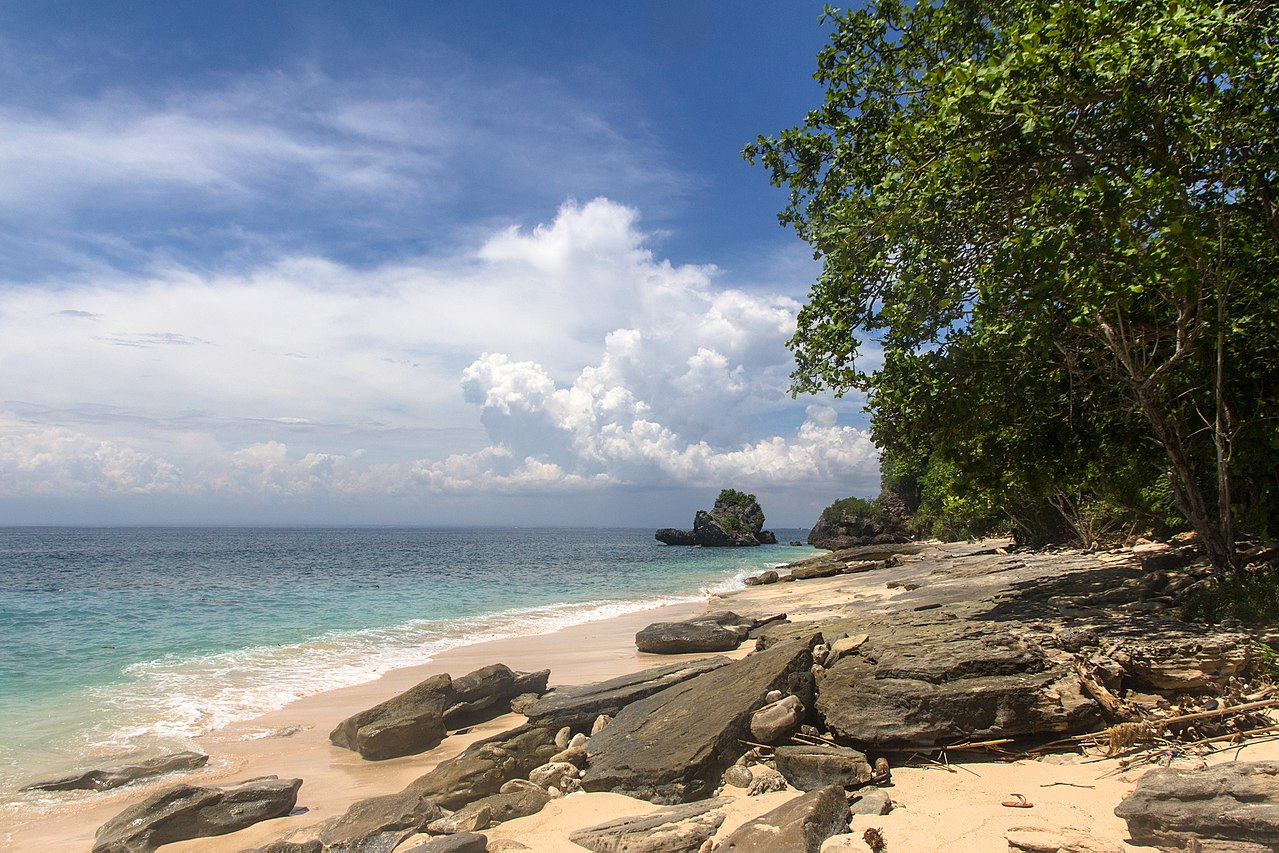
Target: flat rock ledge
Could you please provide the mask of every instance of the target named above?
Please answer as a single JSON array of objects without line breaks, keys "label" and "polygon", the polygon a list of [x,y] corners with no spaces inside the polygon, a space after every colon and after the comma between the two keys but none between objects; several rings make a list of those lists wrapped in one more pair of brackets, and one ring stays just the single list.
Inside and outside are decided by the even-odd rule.
[{"label": "flat rock ledge", "polygon": [[294,808],[302,780],[268,776],[222,787],[201,787],[182,785],[167,788],[126,809],[98,829],[92,853],[149,853],[164,844],[231,833],[265,820],[285,816]]},{"label": "flat rock ledge", "polygon": [[134,763],[126,764],[103,769],[96,769],[55,779],[33,783],[22,788],[21,791],[55,791],[88,790],[102,791],[117,788],[145,778],[171,773],[191,771],[204,766],[208,761],[208,755],[194,752],[181,752]]},{"label": "flat rock ledge", "polygon": [[1115,814],[1126,821],[1131,838],[1138,844],[1156,846],[1163,850],[1191,849],[1195,843],[1204,851],[1239,853],[1260,853],[1279,850],[1279,762],[1232,762],[1198,770],[1158,769],[1145,773],[1132,793],[1116,807]]},{"label": "flat rock ledge", "polygon": [[600,715],[614,716],[628,705],[683,682],[726,665],[730,661],[721,657],[713,657],[656,667],[600,682],[581,686],[556,688],[553,692],[529,706],[524,711],[531,725],[555,728],[569,727],[574,731],[586,731]]},{"label": "flat rock ledge", "polygon": [[590,739],[587,749],[590,765],[581,782],[585,790],[621,793],[660,804],[689,802],[710,796],[725,770],[742,754],[741,741],[749,738],[750,720],[755,711],[764,706],[771,691],[803,692],[811,683],[812,648],[821,637],[817,635],[779,644],[679,684],[625,707],[600,733]]},{"label": "flat rock ledge", "polygon": [[598,853],[675,853],[679,851],[697,851],[719,828],[725,818],[723,807],[729,802],[724,799],[711,799],[698,802],[673,806],[646,815],[617,819],[571,833],[569,839],[575,844]]}]

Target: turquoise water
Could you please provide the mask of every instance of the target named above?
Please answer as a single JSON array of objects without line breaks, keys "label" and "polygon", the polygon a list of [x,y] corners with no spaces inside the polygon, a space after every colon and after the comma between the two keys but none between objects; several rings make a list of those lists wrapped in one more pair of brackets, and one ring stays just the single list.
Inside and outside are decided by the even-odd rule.
[{"label": "turquoise water", "polygon": [[[444,649],[485,639],[542,633],[663,603],[692,600],[738,586],[745,576],[809,551],[779,545],[748,549],[699,549],[661,546],[648,530],[550,529],[452,529],[0,528],[0,790],[9,792],[41,773],[92,765],[96,758],[182,747],[196,735],[278,708],[296,698],[373,679],[390,669],[422,663]],[[777,530],[781,541],[803,538],[805,531]]]}]

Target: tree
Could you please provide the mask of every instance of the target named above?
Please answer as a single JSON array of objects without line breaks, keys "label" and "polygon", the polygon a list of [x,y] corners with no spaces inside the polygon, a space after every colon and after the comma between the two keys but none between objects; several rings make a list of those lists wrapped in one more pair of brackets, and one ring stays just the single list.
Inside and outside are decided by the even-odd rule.
[{"label": "tree", "polygon": [[[1129,431],[1122,450],[1129,463],[1153,448],[1171,480],[1176,507],[1199,534],[1210,560],[1224,573],[1233,568],[1236,518],[1264,528],[1279,514],[1279,167],[1279,50],[1279,8],[1272,2],[1085,0],[940,0],[912,5],[883,0],[861,11],[826,12],[835,29],[815,73],[826,97],[801,126],[749,145],[743,154],[771,170],[773,183],[789,187],[789,204],[779,217],[811,244],[824,265],[790,343],[797,359],[794,390],[867,391],[877,438],[890,455],[904,432],[938,431],[957,449],[964,430],[991,432],[992,424],[961,414],[946,425],[919,420],[920,411],[889,412],[896,401],[914,399],[905,382],[942,382],[991,344],[1053,391],[1030,412],[1042,418],[1049,400],[1066,407],[1085,428],[1047,446],[1030,425],[1019,436],[1023,480],[1044,453],[1054,487],[1089,480],[1063,443]],[[884,350],[884,369],[864,365],[858,335],[877,340]],[[976,466],[980,452],[950,461]]]}]

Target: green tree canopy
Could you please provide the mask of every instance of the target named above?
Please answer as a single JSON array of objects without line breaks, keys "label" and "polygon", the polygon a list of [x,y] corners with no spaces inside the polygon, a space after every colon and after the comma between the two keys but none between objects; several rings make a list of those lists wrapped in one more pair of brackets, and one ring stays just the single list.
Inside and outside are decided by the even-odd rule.
[{"label": "green tree canopy", "polygon": [[[1278,6],[1270,2],[1079,0],[939,0],[911,5],[885,0],[860,11],[826,11],[835,28],[815,75],[827,94],[802,125],[746,147],[747,159],[761,162],[790,196],[781,218],[811,244],[824,263],[793,337],[795,390],[867,391],[876,439],[898,467],[924,477],[934,461],[949,469],[953,498],[975,482],[990,511],[1003,511],[1029,497],[1065,509],[1075,495],[1104,500],[1153,488],[1163,472],[1179,511],[1199,533],[1216,566],[1232,566],[1235,522],[1265,528],[1279,513],[1279,150]],[[883,367],[861,357],[862,337],[883,347]]]}]

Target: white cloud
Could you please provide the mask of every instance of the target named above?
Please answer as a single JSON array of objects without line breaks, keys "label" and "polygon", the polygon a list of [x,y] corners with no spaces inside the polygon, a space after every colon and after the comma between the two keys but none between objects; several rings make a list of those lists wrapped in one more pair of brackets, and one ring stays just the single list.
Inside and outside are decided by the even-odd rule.
[{"label": "white cloud", "polygon": [[[652,257],[632,209],[599,199],[562,207],[553,223],[529,230],[503,229],[471,251],[358,270],[324,258],[292,257],[243,274],[211,275],[174,267],[137,282],[120,276],[53,290],[11,289],[0,292],[0,355],[11,412],[0,420],[0,479],[6,494],[160,494],[303,499],[330,497],[424,498],[431,495],[580,493],[620,487],[800,487],[869,481],[878,463],[865,432],[840,424],[830,404],[804,409],[787,395],[790,358],[785,346],[798,304],[789,297],[733,289],[712,267],[677,265]],[[383,445],[384,437],[427,428],[444,430],[432,448]]]}]

